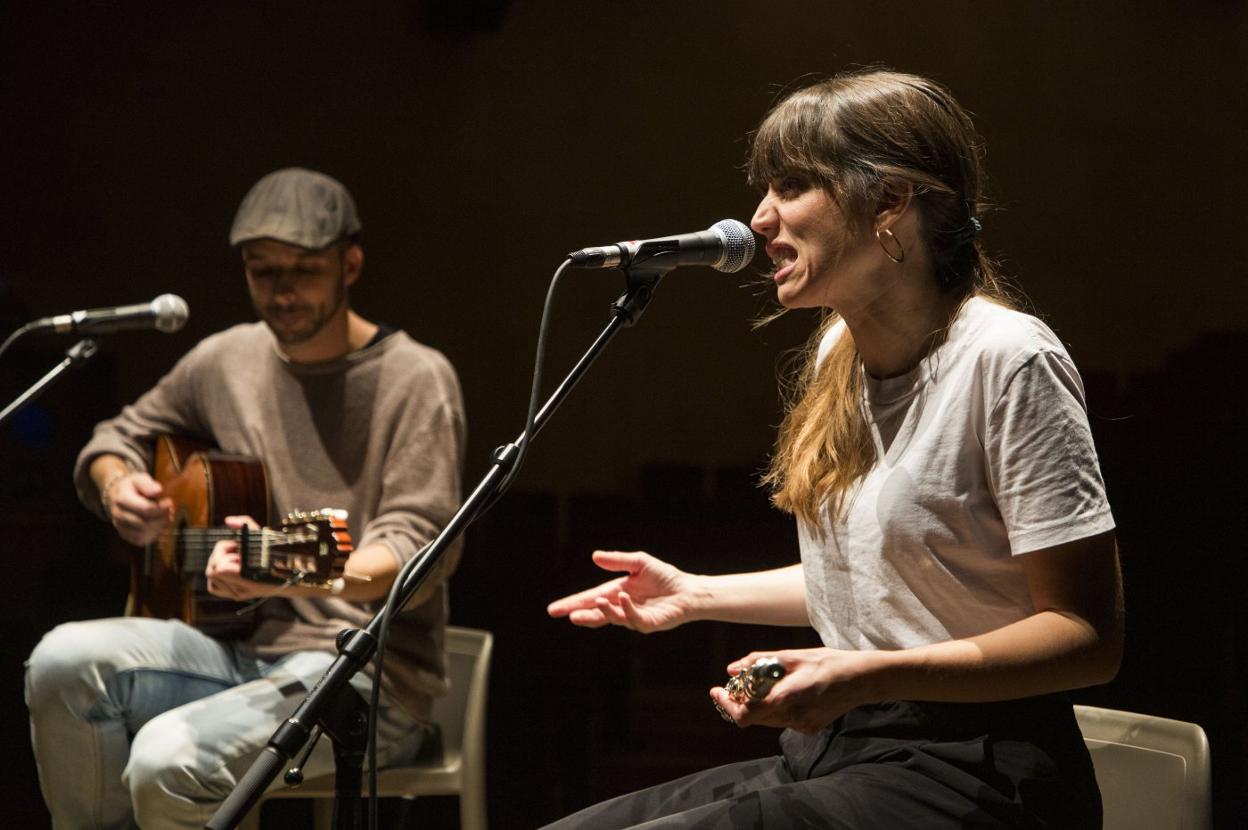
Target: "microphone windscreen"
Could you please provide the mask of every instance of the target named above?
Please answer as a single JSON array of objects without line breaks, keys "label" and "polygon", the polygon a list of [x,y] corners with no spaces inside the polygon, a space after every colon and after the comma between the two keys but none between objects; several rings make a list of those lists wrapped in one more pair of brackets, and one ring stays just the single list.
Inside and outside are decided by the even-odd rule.
[{"label": "microphone windscreen", "polygon": [[729,273],[734,273],[745,268],[754,258],[756,245],[753,233],[744,223],[734,219],[725,219],[714,224],[711,229],[721,235],[725,242],[724,255],[720,263],[714,267],[718,270]]},{"label": "microphone windscreen", "polygon": [[162,294],[152,301],[151,307],[155,320],[155,328],[160,331],[170,333],[178,331],[184,327],[189,316],[189,307],[185,300],[179,296],[172,294]]}]

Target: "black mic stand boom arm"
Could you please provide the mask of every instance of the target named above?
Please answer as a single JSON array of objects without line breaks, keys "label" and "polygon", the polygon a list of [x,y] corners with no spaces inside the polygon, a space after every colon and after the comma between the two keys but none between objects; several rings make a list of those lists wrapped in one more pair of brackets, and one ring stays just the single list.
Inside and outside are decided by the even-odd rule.
[{"label": "black mic stand boom arm", "polygon": [[[395,608],[402,608],[433,571],[451,543],[501,494],[498,488],[510,478],[508,474],[519,450],[518,445],[533,438],[621,328],[632,325],[640,317],[668,266],[658,256],[643,267],[626,271],[627,289],[612,305],[612,319],[535,415],[531,437],[522,431],[516,441],[497,449],[493,456],[495,463],[443,529],[395,578],[401,581]],[[374,655],[382,622],[387,610],[383,608],[364,629],[340,632],[338,644],[339,655],[293,714],[274,733],[270,741],[206,825],[207,830],[227,830],[235,827],[260,798],[267,787],[307,741],[315,725],[320,722],[332,699]]]}]

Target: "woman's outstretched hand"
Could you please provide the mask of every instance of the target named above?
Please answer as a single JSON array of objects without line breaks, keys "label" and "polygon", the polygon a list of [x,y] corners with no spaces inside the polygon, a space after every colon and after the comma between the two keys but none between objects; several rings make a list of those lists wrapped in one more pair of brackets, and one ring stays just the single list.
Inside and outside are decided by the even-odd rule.
[{"label": "woman's outstretched hand", "polygon": [[593,588],[551,602],[546,611],[553,617],[567,617],[574,625],[595,628],[610,624],[621,626],[645,633],[673,628],[691,619],[695,594],[694,577],[644,552],[594,551],[592,559],[603,570],[626,574]]}]

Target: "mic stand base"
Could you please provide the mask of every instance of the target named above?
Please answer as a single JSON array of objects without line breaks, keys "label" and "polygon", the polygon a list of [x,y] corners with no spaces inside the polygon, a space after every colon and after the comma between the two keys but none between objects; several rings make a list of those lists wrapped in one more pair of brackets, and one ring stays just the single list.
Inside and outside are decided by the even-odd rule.
[{"label": "mic stand base", "polygon": [[335,786],[333,827],[339,830],[363,830],[365,823],[362,793],[362,775],[367,745],[368,725],[367,703],[349,683],[336,691],[318,720],[324,731],[332,740],[335,765]]}]

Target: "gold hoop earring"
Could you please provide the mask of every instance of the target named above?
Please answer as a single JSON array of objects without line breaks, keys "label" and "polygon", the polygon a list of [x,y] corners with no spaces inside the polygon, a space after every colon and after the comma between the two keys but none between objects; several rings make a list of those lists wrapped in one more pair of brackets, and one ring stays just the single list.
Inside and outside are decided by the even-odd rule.
[{"label": "gold hoop earring", "polygon": [[[885,254],[894,262],[899,264],[903,262],[905,257],[904,249],[891,230],[887,228],[882,229],[876,229],[875,234],[880,245]],[[892,244],[896,246],[897,254],[892,253],[884,241],[883,236],[885,234],[892,240]]]}]

